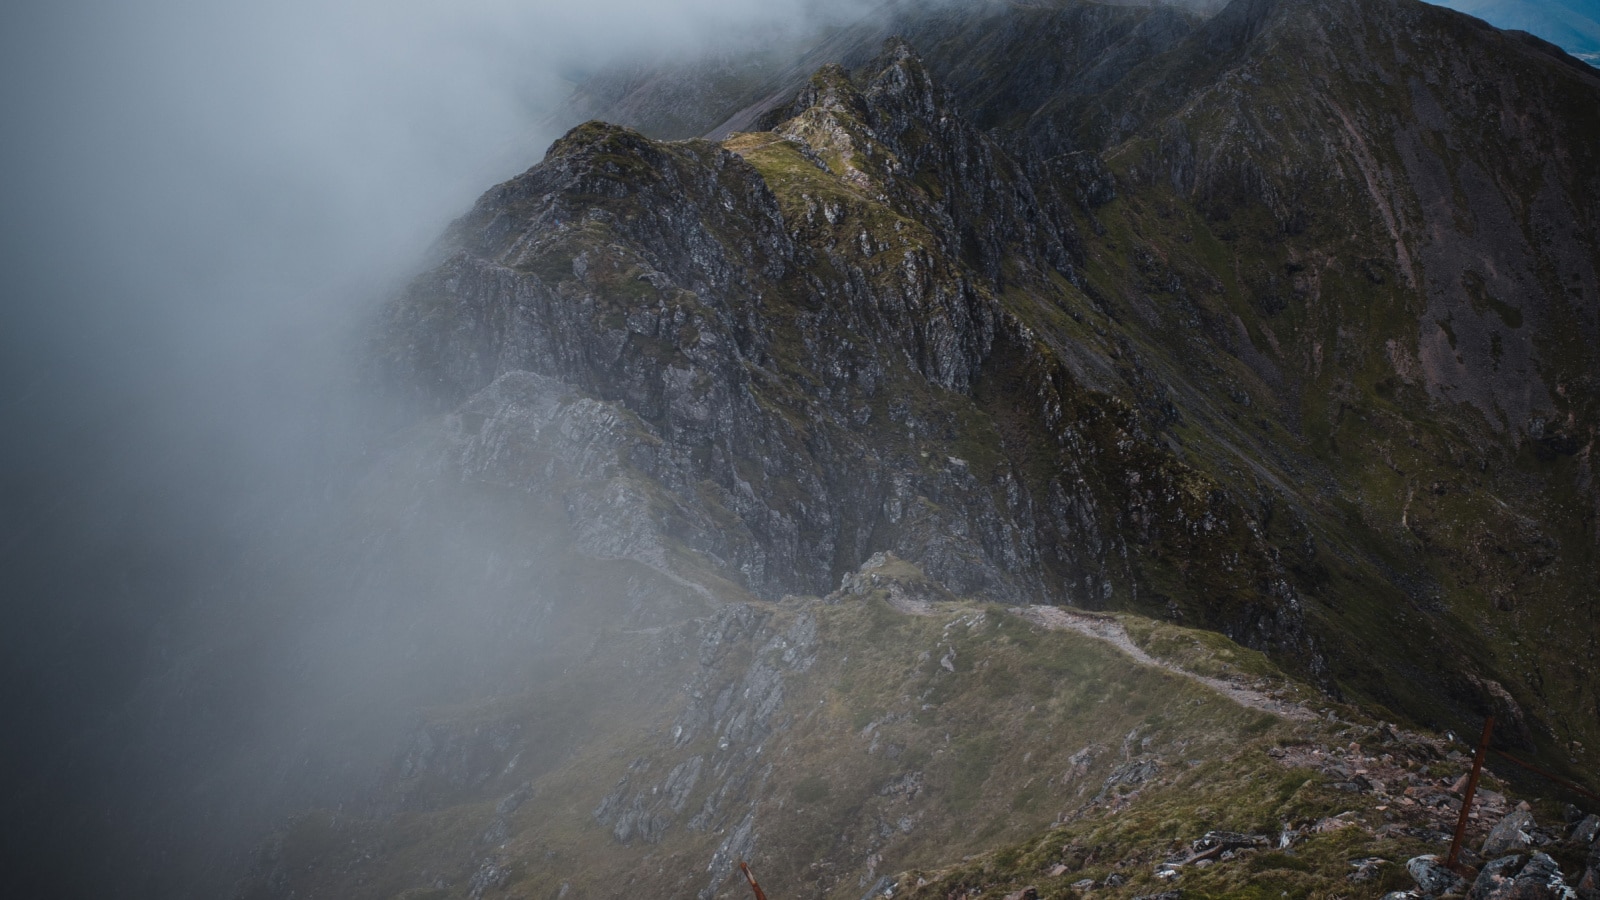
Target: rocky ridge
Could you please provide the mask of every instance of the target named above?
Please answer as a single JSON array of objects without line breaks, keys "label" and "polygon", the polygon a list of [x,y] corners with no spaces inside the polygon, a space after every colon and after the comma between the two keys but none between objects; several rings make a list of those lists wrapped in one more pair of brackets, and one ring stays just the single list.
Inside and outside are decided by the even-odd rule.
[{"label": "rocky ridge", "polygon": [[[959,593],[1177,616],[1274,652],[1300,672],[1440,725],[1477,710],[1544,722],[1518,739],[1593,747],[1579,711],[1600,702],[1564,669],[1593,653],[1596,635],[1543,629],[1593,601],[1595,483],[1587,473],[1596,397],[1591,375],[1597,296],[1588,111],[1595,81],[1546,53],[1419,3],[1235,3],[1211,19],[1073,4],[980,18],[945,12],[906,24],[935,49],[928,62],[902,40],[855,74],[831,67],[761,120],[773,130],[664,145],[612,126],[586,124],[556,144],[543,165],[487,194],[445,241],[452,256],[395,306],[380,349],[388,372],[439,409],[473,395],[504,373],[532,371],[638,415],[646,435],[628,455],[638,479],[666,492],[652,514],[673,550],[766,596],[827,590],[873,552],[893,550]],[[1050,24],[1081,29],[1059,69],[1001,64]],[[1550,652],[1495,640],[1511,624],[1539,631]],[[1336,662],[1376,655],[1393,663],[1375,670]],[[1442,93],[1473,98],[1445,114]]]},{"label": "rocky ridge", "polygon": [[[472,516],[473,503],[555,514],[536,539],[581,575],[543,605],[562,649],[546,690],[488,716],[531,723],[579,697],[630,722],[579,715],[571,741],[533,753],[518,730],[444,712],[401,757],[364,813],[305,820],[262,860],[247,896],[311,889],[475,896],[615,894],[602,871],[676,895],[725,896],[736,857],[821,895],[1216,894],[1257,882],[1376,895],[1412,885],[1405,861],[1438,854],[1462,760],[1411,727],[1462,727],[1493,711],[1503,740],[1578,778],[1598,746],[1591,619],[1600,497],[1589,466],[1597,418],[1599,80],[1550,51],[1421,4],[1383,0],[1238,0],[1213,17],[1065,2],[1011,10],[915,12],[872,57],[843,39],[804,84],[693,113],[715,139],[656,141],[631,128],[590,121],[558,140],[538,167],[488,192],[445,236],[440,262],[389,308],[373,346],[374,371],[409,421],[374,493],[426,480],[403,515]],[[1070,706],[1132,663],[1103,644],[1117,630],[1138,653],[1188,672],[1177,695],[1198,706],[1270,692],[1284,718],[1229,704],[1203,718],[1111,690],[1109,719]],[[1548,875],[1545,861],[1525,855],[1494,869],[1486,891]],[[1056,632],[1061,607],[1140,613]],[[1069,744],[1038,740],[1035,696],[1052,704]],[[1480,836],[1513,805],[1498,781],[1473,826]],[[1276,667],[1361,707],[1311,699]],[[1550,857],[1573,885],[1588,877],[1574,859]],[[1094,664],[1051,662],[1067,646]],[[523,531],[498,536],[513,558]],[[435,505],[464,488],[472,504]]]},{"label": "rocky ridge", "polygon": [[[463,248],[397,307],[386,342],[443,403],[473,395],[503,371],[535,371],[629,408],[660,438],[634,450],[629,461],[670,493],[688,528],[663,529],[761,593],[824,589],[873,551],[884,548],[915,560],[954,592],[1100,606],[1118,589],[1137,592],[1120,533],[1180,556],[1230,556],[1213,601],[1186,609],[1196,619],[1318,665],[1300,627],[1294,590],[1243,510],[1143,434],[1135,414],[1115,397],[1087,389],[996,296],[1025,284],[1063,301],[1071,293],[1070,230],[1029,220],[1039,203],[1022,168],[952,111],[909,47],[895,43],[861,90],[838,70],[823,70],[773,138],[738,136],[726,145],[654,145],[626,131],[591,124],[562,139],[541,168],[489,195],[454,231]],[[995,386],[997,404],[1021,404],[1014,424],[985,413],[982,381]],[[984,452],[972,462],[958,455],[967,446]]]}]

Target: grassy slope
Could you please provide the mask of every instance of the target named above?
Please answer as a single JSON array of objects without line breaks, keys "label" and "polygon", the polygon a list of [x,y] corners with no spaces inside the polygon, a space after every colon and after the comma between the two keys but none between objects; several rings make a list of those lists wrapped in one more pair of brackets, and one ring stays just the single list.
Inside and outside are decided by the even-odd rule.
[{"label": "grassy slope", "polygon": [[[1310,88],[1304,60],[1326,50],[1287,26],[1237,63],[1250,77],[1241,90],[1197,94],[1173,119],[1196,147],[1249,159],[1279,192],[1276,210],[1255,199],[1179,188],[1148,170],[1164,151],[1149,137],[1136,137],[1109,152],[1125,195],[1101,214],[1107,239],[1090,241],[1090,278],[1121,307],[1136,341],[1181,397],[1186,460],[1244,495],[1266,484],[1285,514],[1306,522],[1322,550],[1303,564],[1301,587],[1316,600],[1341,684],[1359,698],[1442,727],[1492,706],[1460,675],[1464,668],[1490,672],[1552,730],[1527,734],[1551,760],[1592,768],[1600,721],[1589,671],[1596,648],[1595,618],[1596,526],[1582,461],[1505,431],[1468,405],[1441,403],[1392,349],[1416,347],[1425,303],[1395,269],[1392,241],[1347,155],[1328,166],[1322,180],[1294,195],[1295,167],[1317,167],[1316,145],[1333,114],[1319,98],[1334,97],[1368,127],[1367,144],[1385,178],[1399,180],[1407,168],[1394,146],[1412,102],[1406,79],[1428,78],[1429,38],[1384,32],[1376,21],[1360,39],[1383,54],[1391,40],[1402,46],[1380,63],[1399,77],[1311,63],[1321,82]],[[1555,63],[1510,50],[1446,13],[1427,13],[1425,34],[1442,36],[1466,60],[1492,50],[1527,98],[1583,92]],[[1559,323],[1539,333],[1545,382],[1576,384],[1593,361],[1592,349],[1564,345],[1579,328]],[[1571,432],[1593,439],[1594,392],[1584,389],[1555,398]],[[1589,153],[1597,117],[1574,109],[1561,126],[1579,152]],[[1493,167],[1494,144],[1456,149],[1452,158]],[[1182,54],[1144,75],[1154,85],[1177,80]],[[1538,180],[1507,187],[1531,209]],[[1401,181],[1391,202],[1415,208],[1420,201]],[[1173,340],[1196,326],[1213,341]],[[1177,355],[1189,348],[1210,351],[1204,363]],[[1544,299],[1562,316],[1561,289]]]},{"label": "grassy slope", "polygon": [[[1236,760],[1256,757],[1275,740],[1305,729],[1239,706],[1184,678],[1135,663],[1112,647],[1075,633],[1045,631],[997,608],[973,603],[942,603],[930,617],[893,610],[880,589],[830,605],[805,600],[755,606],[766,634],[782,632],[800,615],[816,617],[818,662],[786,680],[780,727],[761,750],[773,768],[763,784],[740,801],[753,801],[760,834],[752,860],[770,887],[791,895],[859,897],[870,856],[875,874],[936,865],[1033,835],[1057,819],[1077,816],[1095,800],[1109,771],[1133,758],[1158,761],[1157,783],[1186,784],[1253,775],[1234,770]],[[509,817],[510,831],[496,846],[483,843],[503,784],[516,785],[515,774],[481,787],[482,801],[460,803],[460,793],[421,794],[442,800],[374,821],[328,813],[308,815],[289,829],[276,849],[277,888],[348,897],[422,896],[434,877],[448,882],[435,896],[462,896],[482,857],[508,860],[504,897],[546,897],[568,882],[571,897],[616,896],[649,886],[657,895],[686,896],[702,887],[700,870],[723,836],[674,825],[660,844],[618,845],[592,814],[608,790],[642,759],[657,775],[694,754],[717,758],[714,733],[674,749],[669,731],[685,700],[678,687],[696,676],[694,656],[660,651],[654,636],[630,640],[543,692],[465,709],[435,711],[429,724],[466,734],[504,722],[524,722],[528,738],[552,728],[591,735],[557,769],[533,781],[532,799]],[[1208,635],[1132,620],[1137,629],[1159,631],[1149,643],[1199,667],[1225,665],[1230,655],[1250,656],[1257,671],[1265,661]],[[1244,799],[1169,821],[1160,838],[1193,838],[1208,827],[1254,827],[1252,800]],[[710,675],[710,684],[738,680],[760,642],[736,645]],[[687,804],[693,811],[717,782],[708,777]],[[529,748],[520,738],[501,749],[497,762]],[[916,791],[895,790],[910,775]]]},{"label": "grassy slope", "polygon": [[[1237,67],[1250,75],[1239,87],[1184,97],[1172,121],[1220,167],[1243,166],[1277,191],[1270,204],[1223,173],[1217,186],[1182,188],[1160,171],[1173,151],[1156,140],[1160,119],[1106,154],[1122,195],[1083,224],[1086,279],[1096,301],[1066,283],[1030,282],[1003,297],[1009,311],[1036,331],[1051,355],[1117,357],[1124,341],[1138,360],[1136,376],[1124,362],[1109,390],[1141,406],[1170,398],[1179,416],[1163,429],[1197,476],[1249,508],[1311,604],[1341,687],[1363,701],[1436,727],[1465,727],[1495,702],[1461,673],[1474,670],[1498,681],[1551,731],[1530,727],[1520,734],[1550,760],[1579,769],[1600,744],[1598,698],[1582,673],[1592,662],[1597,637],[1592,628],[1560,629],[1558,622],[1593,621],[1596,535],[1582,461],[1510,435],[1471,406],[1438,402],[1406,356],[1418,343],[1426,303],[1400,272],[1391,238],[1354,163],[1338,153],[1324,184],[1296,184],[1296,171],[1319,168],[1334,105],[1368,125],[1367,152],[1390,181],[1407,171],[1393,144],[1413,101],[1405,79],[1426,77],[1425,46],[1409,45],[1379,66],[1400,68],[1389,83],[1363,70],[1308,91],[1305,59],[1319,38],[1293,26],[1265,37]],[[1181,609],[1205,609],[1250,589],[1208,569],[1229,547],[1141,548],[1144,600],[1130,584],[1115,602],[1153,614],[1175,599]],[[786,148],[752,136],[737,148],[762,171],[779,197],[825,195],[835,181]],[[1583,329],[1557,323],[1541,332],[1545,379],[1580,384],[1593,350],[1560,344]],[[1583,93],[1553,62],[1525,55],[1508,64],[1529,97]],[[1152,85],[1193,83],[1195,63],[1180,48],[1133,75]],[[1428,22],[1469,58],[1496,41],[1443,14]],[[1579,436],[1595,426],[1594,392],[1582,389],[1557,398]],[[1017,392],[977,398],[1000,427]],[[1592,111],[1565,117],[1574,144],[1595,123]],[[1423,201],[1401,186],[1390,202],[1415,209]],[[1362,40],[1380,48],[1387,38],[1374,23]],[[888,227],[865,216],[839,229]],[[1041,458],[1040,482],[1055,462]]]},{"label": "grassy slope", "polygon": [[[1317,717],[1298,722],[1241,706],[1184,676],[1135,662],[1108,644],[1074,632],[1045,630],[996,605],[939,600],[910,615],[895,598],[927,585],[912,566],[895,562],[874,579],[829,598],[750,604],[745,611],[756,627],[707,651],[705,619],[646,635],[613,635],[609,647],[538,692],[473,707],[433,711],[425,724],[434,736],[514,733],[477,761],[490,775],[470,789],[429,792],[427,780],[450,772],[393,777],[386,791],[404,807],[375,815],[322,812],[301,817],[271,846],[243,896],[467,898],[485,870],[496,874],[478,894],[507,898],[693,896],[712,883],[719,898],[745,895],[728,856],[716,852],[748,808],[757,834],[747,856],[772,895],[855,898],[884,875],[897,879],[905,897],[998,896],[1031,884],[1048,896],[1078,896],[1071,884],[1094,879],[1098,896],[1129,897],[1161,890],[1160,863],[1211,830],[1297,835],[1288,851],[1260,849],[1179,876],[1188,896],[1377,896],[1406,882],[1399,860],[1439,849],[1437,832],[1449,809],[1429,815],[1400,807],[1401,783],[1382,794],[1341,791],[1308,754],[1359,764],[1351,741],[1375,742],[1391,772],[1414,774],[1420,785],[1453,780],[1464,767],[1417,738],[1377,738],[1373,724],[1348,709],[1311,701]],[[720,827],[696,831],[679,816],[657,841],[618,842],[594,812],[624,778],[644,787],[696,755],[707,770],[683,806],[689,812],[731,783],[733,815]],[[1266,658],[1215,635],[1124,614],[1117,617],[1140,647],[1169,665],[1312,699],[1316,693],[1294,687]],[[713,728],[676,747],[673,731],[693,693],[741,685],[763,664],[785,671],[781,707],[754,755]],[[521,805],[501,816],[495,807],[521,783],[517,760],[550,732],[585,735],[558,765],[528,782]],[[793,665],[774,636],[792,635],[802,618],[815,622],[814,663]],[[1387,859],[1374,880],[1351,884],[1352,859]],[[748,784],[717,773],[737,773],[741,758],[759,759]]]}]

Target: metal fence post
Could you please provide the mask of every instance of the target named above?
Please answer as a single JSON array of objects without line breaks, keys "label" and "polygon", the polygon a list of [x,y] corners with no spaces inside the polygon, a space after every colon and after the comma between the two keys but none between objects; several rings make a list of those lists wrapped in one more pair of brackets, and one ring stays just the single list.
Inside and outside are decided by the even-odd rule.
[{"label": "metal fence post", "polygon": [[1475,753],[1473,764],[1463,798],[1461,809],[1448,857],[1445,864],[1447,868],[1462,875],[1459,856],[1469,819],[1472,804],[1484,761],[1488,751],[1494,724],[1494,717],[1491,713],[1486,719],[1480,743]]}]

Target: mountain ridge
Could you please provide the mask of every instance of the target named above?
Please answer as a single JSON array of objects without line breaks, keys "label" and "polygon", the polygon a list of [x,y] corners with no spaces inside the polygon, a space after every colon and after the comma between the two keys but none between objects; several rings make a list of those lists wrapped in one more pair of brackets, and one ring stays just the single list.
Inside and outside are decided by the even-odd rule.
[{"label": "mountain ridge", "polygon": [[[486,193],[443,240],[444,261],[390,305],[373,342],[373,375],[404,409],[391,478],[470,486],[503,504],[553,507],[573,567],[636,573],[620,621],[571,596],[551,607],[596,636],[577,679],[508,718],[527,717],[603,671],[625,699],[635,683],[609,663],[686,652],[703,628],[721,636],[693,651],[701,674],[646,675],[640,728],[598,724],[523,790],[508,775],[521,737],[468,715],[425,743],[454,749],[398,760],[374,814],[326,822],[266,855],[249,889],[263,896],[387,874],[332,845],[385,846],[405,821],[438,824],[405,840],[410,886],[448,868],[441,895],[611,894],[594,861],[614,852],[636,884],[670,876],[673,895],[730,896],[726,873],[738,855],[831,897],[878,886],[888,858],[919,870],[908,890],[1018,890],[1041,870],[1064,892],[1078,871],[1115,895],[1159,890],[1157,850],[1201,827],[1334,834],[1343,789],[1299,769],[1280,775],[1268,746],[1376,742],[1416,778],[1444,755],[1380,722],[1468,733],[1491,712],[1502,743],[1582,781],[1600,745],[1593,593],[1600,500],[1590,463],[1600,413],[1597,152],[1600,81],[1536,46],[1419,2],[1240,0],[1204,22],[1178,13],[1076,4],[911,22],[860,66],[821,65],[789,100],[756,113],[744,94],[692,117],[710,129],[741,116],[753,130],[670,142],[597,121],[575,127],[532,170]],[[1195,659],[1251,659],[1254,677],[1316,684],[1322,725],[1240,720],[1226,738],[1187,715],[1142,757],[1134,719],[1072,720],[1089,747],[1127,741],[1092,803],[1049,822],[1038,810],[1015,690],[1099,690],[1007,649],[872,637],[976,622],[997,641],[1017,622],[995,609],[1043,603],[1116,613],[1129,631],[1200,649]],[[1350,799],[1361,828],[1305,849],[1307,864],[1259,855],[1261,877],[1298,892],[1343,885],[1348,856],[1437,851],[1438,826],[1386,827],[1401,802],[1370,783]],[[1051,22],[1092,33],[1066,66],[1024,52]],[[939,743],[943,675],[972,675],[978,692]],[[916,766],[840,755],[882,730]],[[1182,775],[1184,743],[1207,749],[1214,794]],[[1097,834],[1136,865],[1073,856]],[[1221,871],[1181,877],[1203,894],[1242,887]],[[939,824],[977,809],[982,847]],[[923,786],[956,805],[912,820]],[[781,766],[762,757],[784,739],[810,748]],[[933,762],[946,744],[977,781]],[[476,838],[477,821],[494,788],[496,824]],[[678,605],[640,622],[663,589]],[[628,651],[602,650],[619,629],[632,636]],[[952,856],[1010,845],[964,865]],[[1234,791],[1236,815],[1210,806]],[[434,510],[426,491],[405,508]]]},{"label": "mountain ridge", "polygon": [[[1360,149],[1361,144],[1356,144],[1357,153],[1351,154],[1357,158],[1356,172],[1347,172],[1346,179],[1356,180],[1357,190],[1364,190],[1371,196],[1376,197],[1377,202],[1372,204],[1382,215],[1373,218],[1389,217],[1381,225],[1391,238],[1396,238],[1397,232],[1405,223],[1391,220],[1396,216],[1394,203],[1383,197],[1381,193],[1374,193],[1374,179],[1384,177],[1374,169],[1377,164],[1369,149],[1364,157]],[[1270,198],[1278,190],[1273,188],[1265,188],[1261,185],[1262,175],[1259,171],[1252,173],[1248,168],[1237,176],[1233,175],[1223,175],[1224,179],[1251,181],[1257,182],[1255,187],[1247,185],[1244,191],[1239,191],[1237,185],[1229,186],[1218,184],[1205,189],[1221,199],[1225,192],[1230,192],[1236,195],[1244,195],[1240,199],[1244,202],[1252,202],[1255,196],[1266,196]],[[1391,348],[1390,353],[1400,353],[1397,364],[1400,368],[1426,376],[1432,375],[1427,389],[1436,396],[1442,396],[1452,390],[1449,384],[1439,373],[1439,363],[1430,364],[1419,356],[1415,361],[1409,361],[1401,351]],[[1232,346],[1235,352],[1240,352],[1243,356],[1255,360],[1258,371],[1254,372],[1255,377],[1281,380],[1283,376],[1283,366],[1266,361],[1259,351],[1255,351],[1254,356],[1249,353],[1244,353],[1244,348],[1238,346],[1231,337],[1225,337],[1223,341],[1224,346]],[[1291,4],[1259,4],[1244,12],[1258,18],[1273,15],[1280,21],[1284,20],[1286,11],[1308,8]],[[1479,407],[1494,415],[1502,403],[1512,403],[1515,399],[1514,392],[1515,388],[1502,389],[1497,396],[1491,383],[1487,400],[1480,398]],[[1406,272],[1415,268],[1415,264],[1409,261],[1410,253],[1404,240],[1397,240],[1394,251],[1399,275],[1402,279],[1415,278],[1414,273],[1408,276]],[[1285,229],[1292,232],[1297,226],[1292,219],[1297,213],[1290,202],[1270,201],[1278,203],[1272,214],[1279,220],[1279,229]],[[983,264],[986,276],[992,278],[998,273],[995,262],[1002,253],[998,247],[1007,243],[1008,238],[991,245],[990,249],[977,251],[988,260]],[[1157,145],[1153,150],[1159,148],[1159,160],[1165,163],[1164,167],[1171,170],[1171,160],[1182,159],[1187,155],[1192,155],[1192,151],[1186,151],[1180,146],[1165,146]],[[1058,227],[1054,230],[1056,234],[1064,236],[1059,242],[1063,250],[1080,239],[1076,236],[1077,223],[1066,223],[1067,227]],[[1070,283],[1073,278],[1070,265],[1061,266],[1062,258],[1058,257],[1051,262],[1057,267],[1057,271],[1066,272]],[[1341,117],[1344,134],[1339,136],[1348,142],[1350,133],[1349,128],[1351,121],[1347,113]],[[949,387],[959,382],[948,382],[949,373],[954,371],[950,358],[939,363],[947,368],[943,376],[947,379],[944,386]],[[1515,386],[1529,383],[1525,365],[1513,380]],[[1059,210],[1073,207],[1070,203],[1052,202],[1044,206],[1051,209]],[[1375,277],[1381,280],[1386,277],[1376,270],[1372,270],[1361,276],[1370,281]],[[1293,402],[1288,405],[1288,421],[1292,424],[1296,417]],[[1488,344],[1494,344],[1495,333],[1483,335],[1479,339]],[[1185,190],[1192,191],[1201,190],[1199,180],[1190,182]],[[1140,178],[1137,167],[1129,167],[1130,174],[1136,178]],[[1507,346],[1515,347],[1502,340],[1499,346],[1503,355]],[[1228,20],[1224,17],[1220,17],[1223,22],[1217,28],[1228,28]],[[1250,343],[1260,346],[1262,342],[1252,335]],[[1290,181],[1302,177],[1291,172],[1287,174]],[[909,325],[904,329],[908,332],[915,332],[915,326]],[[1290,267],[1303,265],[1292,261],[1286,264]],[[1246,161],[1245,165],[1249,167],[1257,164]],[[1477,388],[1475,392],[1482,394],[1484,388]],[[1183,187],[1184,182],[1180,179],[1177,186]],[[1462,326],[1458,324],[1453,327],[1458,330]],[[1525,417],[1530,413],[1524,412],[1520,416]],[[1099,367],[1103,369],[1104,364],[1100,362]],[[1513,411],[1512,416],[1520,415]],[[1477,307],[1482,308],[1481,301]],[[1074,354],[1068,352],[1069,358]],[[1524,411],[1530,407],[1523,406]],[[1423,352],[1428,349],[1424,345]]]}]

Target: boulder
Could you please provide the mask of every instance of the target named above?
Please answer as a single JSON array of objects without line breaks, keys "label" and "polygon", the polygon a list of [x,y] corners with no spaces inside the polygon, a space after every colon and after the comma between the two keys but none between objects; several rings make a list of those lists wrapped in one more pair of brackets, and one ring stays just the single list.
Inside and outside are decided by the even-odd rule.
[{"label": "boulder", "polygon": [[1407,863],[1407,869],[1418,886],[1418,893],[1426,897],[1436,897],[1443,894],[1462,892],[1466,887],[1466,881],[1445,866],[1438,856],[1429,854],[1412,858]]},{"label": "boulder", "polygon": [[[1548,889],[1550,898],[1569,897],[1574,892],[1565,882],[1563,874],[1558,863],[1546,853],[1534,852],[1515,878],[1518,883],[1525,883],[1536,886],[1543,885]],[[1519,893],[1517,897],[1527,897],[1540,896],[1536,894]]]},{"label": "boulder", "polygon": [[1382,867],[1387,865],[1389,861],[1378,857],[1371,857],[1351,861],[1351,865],[1355,870],[1348,878],[1351,882],[1360,883],[1375,881],[1381,874]]},{"label": "boulder", "polygon": [[[892,897],[898,885],[895,879],[889,876],[885,876],[878,879],[870,889],[862,896],[861,900],[882,900],[882,898]],[[1005,900],[1033,900],[1033,898],[1023,898],[1021,892],[1010,896]]]},{"label": "boulder", "polygon": [[1581,819],[1573,828],[1571,834],[1571,839],[1580,844],[1593,844],[1600,835],[1600,816],[1591,814]]},{"label": "boulder", "polygon": [[1486,865],[1474,883],[1468,895],[1469,900],[1576,900],[1579,894],[1567,884],[1557,863],[1545,853],[1534,853],[1528,857],[1517,855],[1501,857]]},{"label": "boulder", "polygon": [[1370,780],[1358,773],[1347,780],[1343,780],[1332,783],[1331,788],[1352,793],[1360,793],[1372,791],[1375,786]]},{"label": "boulder", "polygon": [[1533,846],[1534,819],[1531,812],[1519,807],[1506,815],[1491,831],[1485,840],[1481,852],[1485,858],[1496,858],[1528,850]]},{"label": "boulder", "polygon": [[1469,900],[1483,900],[1504,886],[1513,883],[1516,871],[1521,867],[1524,858],[1519,855],[1509,855],[1492,860],[1482,868],[1469,893]]},{"label": "boulder", "polygon": [[1600,900],[1600,845],[1596,845],[1589,853],[1586,870],[1580,879],[1576,889],[1578,897],[1582,900]]}]

